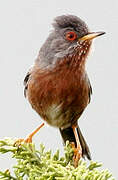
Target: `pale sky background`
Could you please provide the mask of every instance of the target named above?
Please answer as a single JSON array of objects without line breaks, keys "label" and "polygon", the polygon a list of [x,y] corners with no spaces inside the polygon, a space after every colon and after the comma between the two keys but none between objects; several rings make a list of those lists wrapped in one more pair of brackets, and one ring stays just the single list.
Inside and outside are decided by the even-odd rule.
[{"label": "pale sky background", "polygon": [[[108,168],[118,180],[118,102],[118,27],[118,4],[117,0],[98,0],[84,1],[76,0],[72,1],[66,0],[8,0],[1,0],[0,3],[0,107],[1,111],[0,114],[1,119],[0,130],[0,138],[6,137],[24,137],[42,123],[40,118],[31,107],[23,95],[23,80],[28,70],[33,63],[37,55],[40,48],[44,42],[52,28],[51,25],[52,21],[57,15],[68,14],[73,14],[78,16],[85,20],[91,31],[105,31],[106,35],[96,38],[94,42],[93,54],[88,58],[87,65],[87,70],[93,89],[93,93],[91,102],[79,120],[80,127],[90,147],[92,155],[94,161],[103,162],[104,168]],[[38,146],[40,142],[43,142],[46,147],[54,149],[54,152],[58,148],[62,149],[63,147],[60,135],[57,129],[46,126],[34,137],[34,141]],[[0,168],[2,169],[9,168],[11,162],[2,155],[0,158]]]}]

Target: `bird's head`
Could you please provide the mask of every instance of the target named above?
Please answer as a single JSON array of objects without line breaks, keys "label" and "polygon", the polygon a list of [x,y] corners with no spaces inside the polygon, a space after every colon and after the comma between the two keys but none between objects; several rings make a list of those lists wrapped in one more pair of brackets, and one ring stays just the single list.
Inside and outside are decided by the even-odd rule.
[{"label": "bird's head", "polygon": [[42,66],[48,67],[52,65],[56,64],[57,61],[60,61],[66,58],[67,57],[72,56],[78,55],[76,56],[78,60],[85,59],[88,53],[93,39],[99,36],[104,34],[104,32],[90,32],[87,26],[84,21],[83,21],[79,18],[77,16],[71,15],[63,15],[55,18],[53,24],[54,29],[53,30],[42,47],[39,53],[39,59],[41,59],[40,63],[41,61]]}]

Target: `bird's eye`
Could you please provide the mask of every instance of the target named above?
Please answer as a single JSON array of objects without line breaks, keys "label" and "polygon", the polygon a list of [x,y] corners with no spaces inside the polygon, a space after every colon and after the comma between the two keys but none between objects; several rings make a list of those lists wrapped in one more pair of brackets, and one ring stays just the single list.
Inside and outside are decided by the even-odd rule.
[{"label": "bird's eye", "polygon": [[73,41],[77,38],[77,34],[75,32],[71,31],[69,32],[67,32],[66,35],[66,40]]}]

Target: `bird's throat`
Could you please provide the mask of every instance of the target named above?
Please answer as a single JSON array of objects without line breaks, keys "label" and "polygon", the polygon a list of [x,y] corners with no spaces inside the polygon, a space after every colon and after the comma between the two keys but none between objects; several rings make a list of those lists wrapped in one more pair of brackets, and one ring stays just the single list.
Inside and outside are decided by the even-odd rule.
[{"label": "bird's throat", "polygon": [[85,69],[85,63],[90,50],[91,45],[91,41],[82,41],[84,42],[80,41],[82,42],[78,42],[76,46],[73,46],[73,52],[69,53],[65,56],[63,58],[59,58],[56,64],[56,67],[63,69],[64,65],[65,66],[69,69],[74,70],[80,69],[83,70]]}]

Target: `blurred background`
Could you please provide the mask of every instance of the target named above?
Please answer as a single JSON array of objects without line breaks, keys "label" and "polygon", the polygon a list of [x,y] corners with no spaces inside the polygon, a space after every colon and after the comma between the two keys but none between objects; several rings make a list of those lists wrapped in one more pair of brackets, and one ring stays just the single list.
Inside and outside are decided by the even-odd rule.
[{"label": "blurred background", "polygon": [[[93,89],[93,93],[91,102],[79,120],[80,127],[90,147],[93,159],[95,161],[103,162],[104,167],[109,169],[117,179],[118,177],[117,163],[118,155],[118,141],[117,143],[118,135],[118,35],[117,37],[118,29],[118,15],[117,11],[118,3],[116,0],[112,1],[102,0],[97,1],[93,0],[89,1],[83,1],[77,0],[73,1],[61,0],[57,1],[53,0],[22,0],[18,1],[14,0],[5,0],[0,2],[0,120],[0,138],[9,137],[24,138],[38,126],[43,122],[38,115],[32,109],[28,102],[23,95],[23,80],[28,70],[33,63],[37,55],[40,48],[44,42],[52,28],[51,24],[55,16],[66,14],[72,14],[81,17],[88,25],[91,31],[105,31],[107,34],[94,40],[92,52],[87,62],[87,70]],[[39,131],[33,139],[37,146],[42,142],[43,142],[47,149],[53,149],[55,152],[59,147],[63,152],[63,147],[60,135],[58,129],[50,127],[47,125]],[[7,159],[4,155],[0,155],[0,169],[5,169],[12,165],[12,162]]]}]

